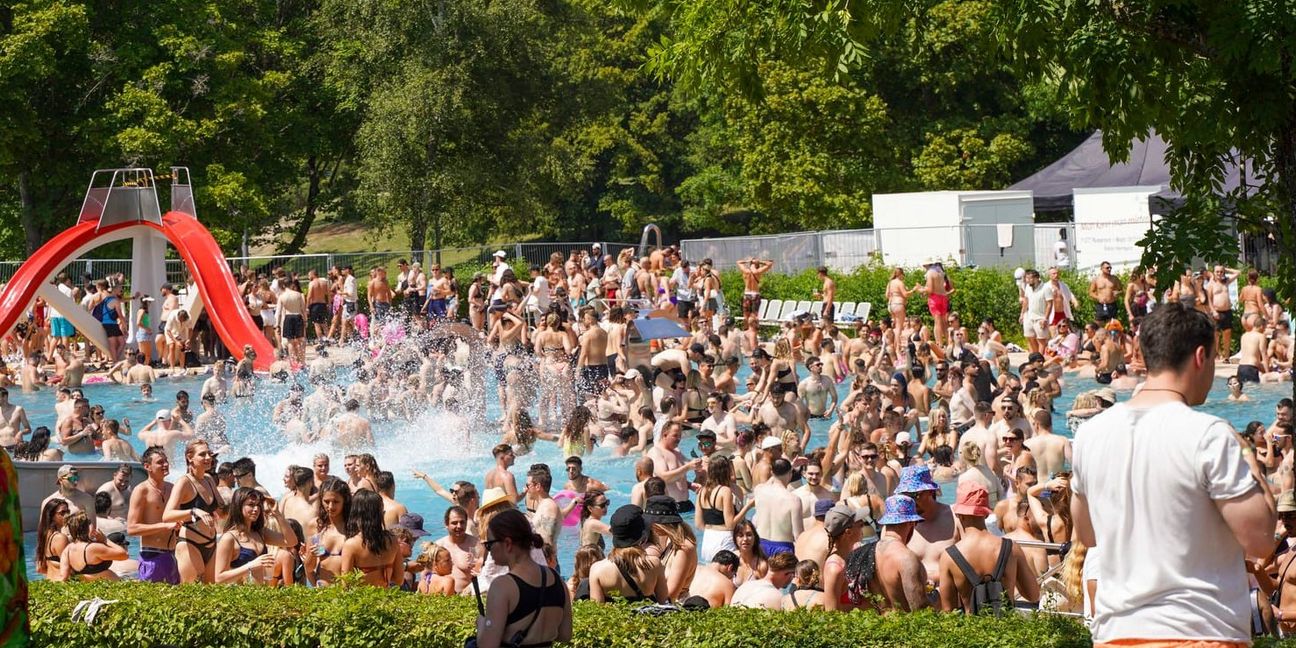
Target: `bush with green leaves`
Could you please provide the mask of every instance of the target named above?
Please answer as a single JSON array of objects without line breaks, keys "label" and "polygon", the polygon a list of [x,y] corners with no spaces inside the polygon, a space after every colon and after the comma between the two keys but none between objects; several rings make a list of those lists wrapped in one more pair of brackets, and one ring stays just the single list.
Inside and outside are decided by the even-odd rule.
[{"label": "bush with green leaves", "polygon": [[[476,610],[471,597],[429,597],[365,587],[313,589],[191,585],[178,587],[135,582],[99,583],[54,583],[43,581],[31,583],[31,614],[34,645],[49,647],[99,646],[121,648],[159,645],[249,647],[356,647],[373,646],[460,647],[472,631]],[[773,612],[732,608],[699,612],[682,612],[656,617],[634,613],[629,605],[602,605],[585,602],[575,604],[572,646],[598,648],[662,646],[749,647],[923,646],[942,647],[986,646],[1079,647],[1089,645],[1089,634],[1081,624],[1069,619],[1045,616],[996,618],[930,613],[879,615],[871,613]],[[70,620],[75,604],[96,597],[116,601],[102,608],[92,626]]]}]

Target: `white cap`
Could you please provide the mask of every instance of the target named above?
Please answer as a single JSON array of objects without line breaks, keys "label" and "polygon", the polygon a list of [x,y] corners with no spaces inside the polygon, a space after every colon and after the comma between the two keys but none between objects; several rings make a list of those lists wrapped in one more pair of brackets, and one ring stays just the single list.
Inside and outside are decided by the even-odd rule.
[{"label": "white cap", "polygon": [[171,410],[164,408],[158,410],[156,414],[155,418],[159,420],[170,420],[172,417]]},{"label": "white cap", "polygon": [[628,370],[624,373],[625,378],[630,379],[637,379],[641,377],[641,373],[636,369],[633,368]]},{"label": "white cap", "polygon": [[506,252],[502,250],[498,250],[492,254],[495,257],[503,258],[507,256]]},{"label": "white cap", "polygon": [[896,435],[895,440],[896,444],[903,444],[912,443],[912,437],[910,433],[906,431],[902,431]]},{"label": "white cap", "polygon": [[1021,267],[1015,268],[1014,275],[1013,274],[1015,280],[1020,280],[1024,278],[1025,274],[1025,270]]},{"label": "white cap", "polygon": [[771,435],[772,436],[767,436],[760,446],[762,450],[775,448],[776,447],[782,447],[782,441],[778,437]]}]

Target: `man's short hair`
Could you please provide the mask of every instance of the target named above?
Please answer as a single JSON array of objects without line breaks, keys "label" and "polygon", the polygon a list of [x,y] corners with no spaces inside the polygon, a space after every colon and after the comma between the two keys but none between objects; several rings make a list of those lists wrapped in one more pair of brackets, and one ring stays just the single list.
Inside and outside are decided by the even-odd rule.
[{"label": "man's short hair", "polygon": [[981,415],[993,413],[993,406],[988,401],[977,401],[974,406],[974,415]]},{"label": "man's short hair", "polygon": [[1146,366],[1149,373],[1181,368],[1193,355],[1198,347],[1203,347],[1209,359],[1215,348],[1215,326],[1205,314],[1193,308],[1187,308],[1175,300],[1166,304],[1160,304],[1143,319],[1140,328],[1140,342]]},{"label": "man's short hair", "polygon": [[772,462],[771,466],[773,475],[781,477],[792,472],[792,465],[790,461],[785,458],[780,457]]},{"label": "man's short hair", "polygon": [[793,552],[783,552],[768,558],[767,563],[770,572],[785,571],[789,571],[794,569],[798,560]]},{"label": "man's short hair", "polygon": [[644,485],[644,494],[645,498],[665,494],[665,481],[659,477],[654,476],[645,480]]},{"label": "man's short hair", "polygon": [[512,446],[506,443],[500,443],[492,449],[492,454],[494,457],[498,457],[508,452],[512,451]]},{"label": "man's short hair", "polygon": [[716,552],[712,558],[711,563],[719,565],[735,567],[739,566],[739,558],[731,550],[723,549]]},{"label": "man's short hair", "polygon": [[149,446],[141,456],[141,463],[146,466],[150,465],[154,458],[159,457],[167,458],[166,452],[164,446]]},{"label": "man's short hair", "polygon": [[547,490],[552,486],[552,474],[547,468],[541,469],[533,467],[527,472],[527,476],[535,483],[541,486],[542,489]]}]

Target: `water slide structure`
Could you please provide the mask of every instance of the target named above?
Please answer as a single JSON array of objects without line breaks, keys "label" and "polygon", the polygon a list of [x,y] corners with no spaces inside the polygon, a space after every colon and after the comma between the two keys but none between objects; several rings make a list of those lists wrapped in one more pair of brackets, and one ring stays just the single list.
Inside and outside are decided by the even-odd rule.
[{"label": "water slide structure", "polygon": [[[12,278],[0,291],[0,335],[6,334],[27,317],[27,313],[38,296],[44,299],[72,323],[92,344],[106,349],[107,340],[99,323],[85,310],[57,290],[52,281],[72,260],[104,244],[130,239],[133,244],[130,284],[131,293],[157,295],[165,280],[165,256],[167,243],[177,250],[191,276],[188,310],[193,314],[205,308],[215,332],[233,356],[242,359],[245,344],[256,351],[255,368],[264,372],[274,359],[274,349],[248,314],[229,266],[217,242],[196,217],[187,167],[173,167],[171,175],[171,211],[161,214],[154,175],[150,169],[113,169],[94,172],[77,223],[50,239],[20,266]],[[145,304],[134,302],[134,308],[149,307],[154,331],[161,331],[160,300]]]}]

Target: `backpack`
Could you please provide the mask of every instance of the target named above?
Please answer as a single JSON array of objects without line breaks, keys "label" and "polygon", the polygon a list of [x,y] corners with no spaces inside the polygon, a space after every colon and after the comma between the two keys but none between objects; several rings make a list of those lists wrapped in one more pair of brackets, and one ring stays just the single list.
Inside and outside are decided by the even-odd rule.
[{"label": "backpack", "polygon": [[102,322],[107,308],[108,299],[106,298],[99,301],[92,309],[92,317],[98,322]]},{"label": "backpack", "polygon": [[1012,553],[1012,541],[1005,538],[1001,540],[1001,547],[995,569],[990,575],[981,576],[971,566],[961,552],[953,545],[945,550],[972,586],[971,599],[971,610],[973,614],[979,614],[985,610],[990,609],[995,617],[1003,615],[1004,599],[1003,576]]}]

